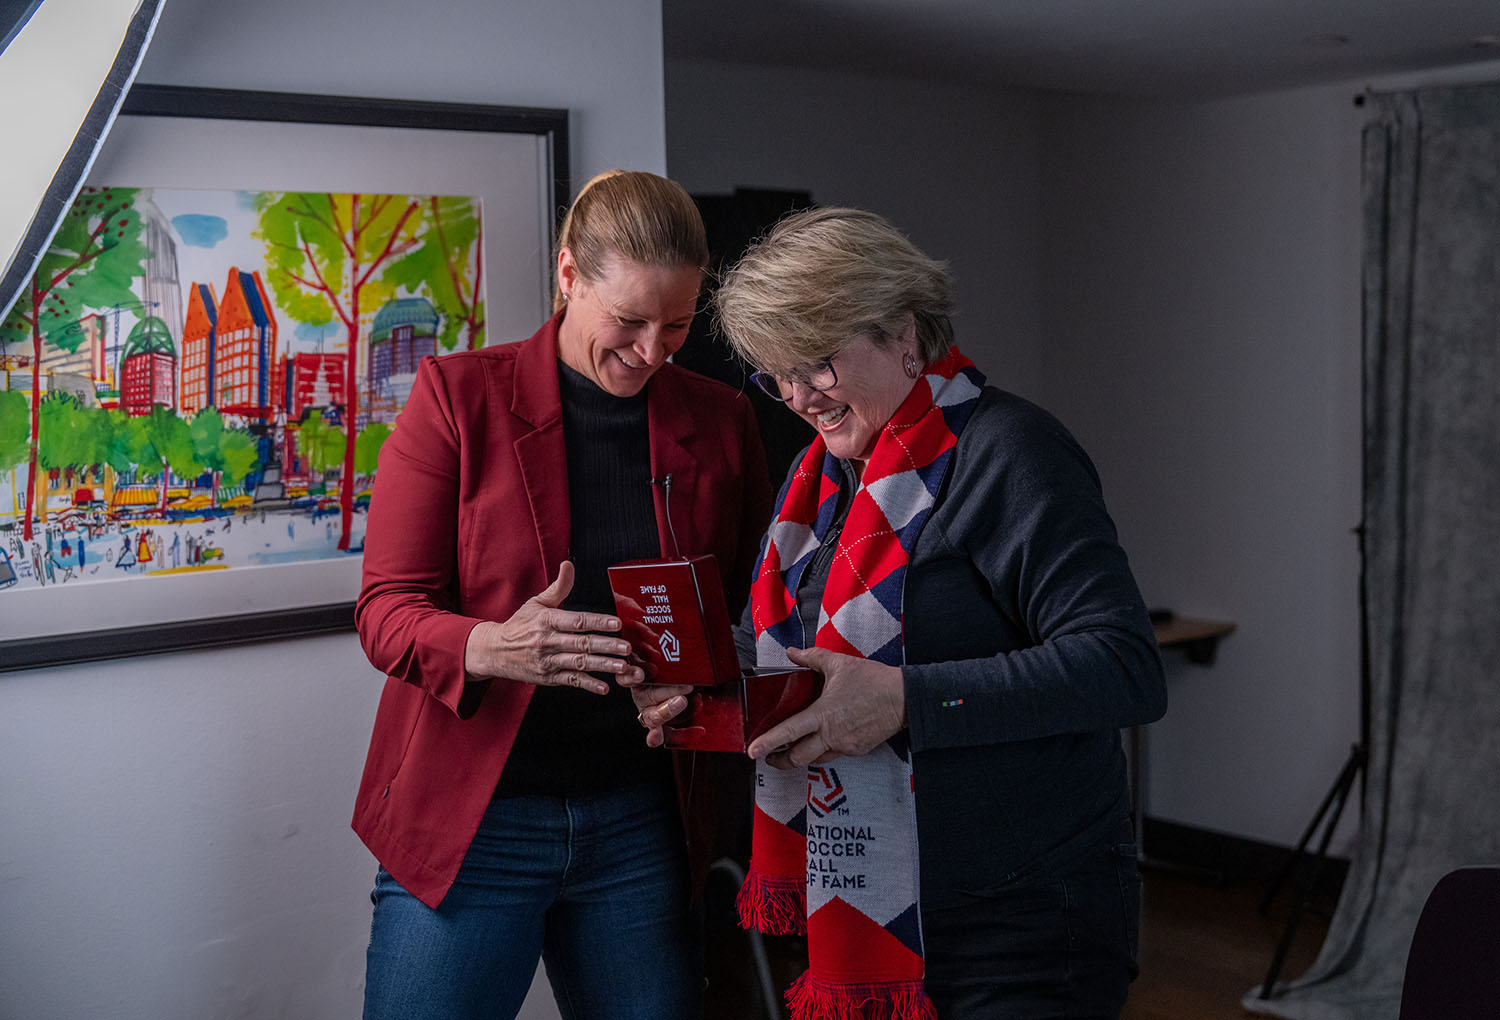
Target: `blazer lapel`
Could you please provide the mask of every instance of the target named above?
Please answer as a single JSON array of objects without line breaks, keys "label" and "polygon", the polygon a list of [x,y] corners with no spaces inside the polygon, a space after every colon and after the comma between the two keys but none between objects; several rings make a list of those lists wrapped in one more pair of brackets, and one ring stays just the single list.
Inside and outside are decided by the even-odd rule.
[{"label": "blazer lapel", "polygon": [[568,557],[570,549],[570,506],[557,365],[557,326],[560,316],[553,316],[517,353],[511,412],[532,426],[532,430],[517,437],[513,444],[532,511],[532,517],[548,582],[555,577],[560,562]]},{"label": "blazer lapel", "polygon": [[[513,442],[530,503],[541,555],[549,581],[556,573],[559,563],[569,555],[570,519],[566,458],[556,361],[558,314],[546,323],[518,352],[511,411],[533,427]],[[662,556],[675,557],[698,546],[696,484],[700,476],[699,459],[691,445],[696,429],[678,387],[673,385],[672,367],[665,367],[648,384],[647,398],[649,439],[654,501]]]}]

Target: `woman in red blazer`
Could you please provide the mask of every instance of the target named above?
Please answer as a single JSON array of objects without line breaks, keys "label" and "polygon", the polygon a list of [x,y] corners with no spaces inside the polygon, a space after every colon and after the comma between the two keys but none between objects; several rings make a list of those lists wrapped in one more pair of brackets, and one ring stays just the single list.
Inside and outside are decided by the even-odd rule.
[{"label": "woman in red blazer", "polygon": [[555,315],[528,341],[424,360],[397,426],[383,449],[369,515],[356,625],[369,661],[388,674],[358,795],[353,827],[380,862],[366,981],[365,1018],[514,1017],[541,956],[565,1018],[693,1017],[700,1011],[698,966],[688,907],[690,889],[718,853],[716,817],[734,818],[744,805],[722,791],[748,789],[748,774],[716,780],[716,772],[740,766],[735,756],[674,756],[644,746],[627,685],[645,679],[619,632],[604,568],[634,558],[714,553],[731,589],[731,612],[742,603],[770,501],[766,462],[745,395],[671,364],[694,314],[707,254],[701,218],[680,186],[652,174],[613,172],[594,178],[577,197],[559,235]]}]

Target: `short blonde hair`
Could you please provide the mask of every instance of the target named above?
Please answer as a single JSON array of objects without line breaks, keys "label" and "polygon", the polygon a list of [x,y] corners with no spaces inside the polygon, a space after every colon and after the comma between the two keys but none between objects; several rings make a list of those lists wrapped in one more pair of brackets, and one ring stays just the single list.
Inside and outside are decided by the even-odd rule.
[{"label": "short blonde hair", "polygon": [[941,358],[953,344],[951,282],[946,264],[926,255],[888,221],[872,212],[831,206],[790,214],[756,242],[726,275],[714,301],[719,326],[735,351],[755,368],[782,373],[831,356],[856,335],[868,335],[879,344],[904,333],[909,314],[914,322],[921,356],[928,364]]},{"label": "short blonde hair", "polygon": [[[611,258],[621,258],[644,265],[672,267],[689,266],[702,270],[708,265],[709,255],[703,220],[692,198],[677,183],[649,172],[614,170],[599,173],[583,186],[564,218],[553,254],[553,266],[562,248],[569,248],[582,278],[597,283]],[[560,310],[565,302],[559,285],[554,287],[553,312]]]}]

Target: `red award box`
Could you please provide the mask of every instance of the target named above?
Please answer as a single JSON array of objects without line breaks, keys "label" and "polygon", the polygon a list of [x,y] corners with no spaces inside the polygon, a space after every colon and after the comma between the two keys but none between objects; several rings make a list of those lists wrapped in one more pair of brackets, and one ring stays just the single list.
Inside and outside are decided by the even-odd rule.
[{"label": "red award box", "polygon": [[665,729],[666,745],[672,748],[743,753],[753,738],[810,704],[821,691],[821,678],[810,669],[762,669],[746,675],[739,669],[719,572],[712,554],[683,559],[632,561],[608,568],[617,613],[623,624],[622,634],[644,662],[649,683],[692,686],[688,708]]},{"label": "red award box", "polygon": [[706,555],[686,559],[632,561],[607,568],[617,612],[623,623],[622,635],[644,661],[649,682],[667,685],[712,686],[732,682],[740,676],[721,580],[714,556]]},{"label": "red award box", "polygon": [[752,740],[809,705],[821,692],[822,678],[811,669],[758,669],[727,685],[695,688],[688,696],[688,707],[664,728],[665,746],[679,749],[744,753]]}]

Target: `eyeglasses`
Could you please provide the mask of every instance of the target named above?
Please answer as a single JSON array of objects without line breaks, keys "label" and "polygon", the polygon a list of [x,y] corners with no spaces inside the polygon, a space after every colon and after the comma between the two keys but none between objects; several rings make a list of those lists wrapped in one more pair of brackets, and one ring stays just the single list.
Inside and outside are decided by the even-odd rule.
[{"label": "eyeglasses", "polygon": [[761,371],[751,373],[750,379],[772,399],[781,402],[788,401],[790,394],[784,394],[782,390],[783,384],[789,388],[794,383],[801,384],[804,388],[820,393],[837,386],[838,376],[833,364],[833,356],[829,356],[805,369],[794,370],[784,375]]}]

